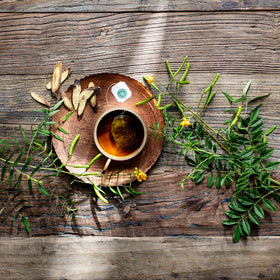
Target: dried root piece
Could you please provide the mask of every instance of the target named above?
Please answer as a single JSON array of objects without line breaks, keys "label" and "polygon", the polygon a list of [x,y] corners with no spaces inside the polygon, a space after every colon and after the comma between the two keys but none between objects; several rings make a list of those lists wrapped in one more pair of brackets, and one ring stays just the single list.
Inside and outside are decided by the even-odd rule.
[{"label": "dried root piece", "polygon": [[70,66],[68,66],[62,71],[61,80],[61,84],[70,76],[71,72],[72,71]]},{"label": "dried root piece", "polygon": [[96,87],[91,87],[93,88],[88,88],[82,91],[81,96],[79,101],[78,112],[78,116],[81,116],[83,113],[88,99],[91,98],[94,93],[95,93]]},{"label": "dried root piece", "polygon": [[77,111],[79,104],[81,91],[81,87],[80,82],[79,80],[75,80],[73,89],[72,98],[73,103],[75,111],[76,109]]},{"label": "dried root piece", "polygon": [[31,95],[33,99],[42,104],[48,107],[51,107],[51,104],[43,97],[42,96],[35,92],[30,92],[30,96]]},{"label": "dried root piece", "polygon": [[[94,94],[90,99],[90,103],[93,109],[95,109],[97,101],[96,103],[96,94]],[[88,86],[88,88],[94,87],[95,86],[93,82],[90,82]]]},{"label": "dried root piece", "polygon": [[[61,76],[61,80],[60,84],[61,84],[70,76],[71,72],[72,71],[70,66],[66,67],[62,72]],[[52,80],[51,80],[46,84],[46,88],[49,90],[51,90]]]},{"label": "dried root piece", "polygon": [[75,110],[74,109],[72,103],[68,97],[67,96],[65,92],[60,88],[59,87],[59,91],[58,89],[60,96],[61,94],[61,98],[63,99],[65,107],[71,111]]},{"label": "dried root piece", "polygon": [[97,103],[96,98],[96,94],[94,95],[90,98],[90,103],[93,109],[95,109]]},{"label": "dried root piece", "polygon": [[55,65],[53,72],[51,87],[51,92],[52,90],[53,95],[57,97],[56,91],[59,89],[61,81],[62,73],[62,64],[63,63],[59,62]]}]

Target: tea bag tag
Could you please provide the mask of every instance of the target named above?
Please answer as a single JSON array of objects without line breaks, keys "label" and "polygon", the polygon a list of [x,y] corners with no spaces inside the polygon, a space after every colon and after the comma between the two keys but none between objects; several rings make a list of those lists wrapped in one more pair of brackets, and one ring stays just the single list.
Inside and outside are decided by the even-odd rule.
[{"label": "tea bag tag", "polygon": [[131,97],[132,95],[131,91],[130,90],[126,84],[125,82],[120,82],[118,83],[112,87],[111,91],[114,96],[119,103],[121,103],[125,101]]}]

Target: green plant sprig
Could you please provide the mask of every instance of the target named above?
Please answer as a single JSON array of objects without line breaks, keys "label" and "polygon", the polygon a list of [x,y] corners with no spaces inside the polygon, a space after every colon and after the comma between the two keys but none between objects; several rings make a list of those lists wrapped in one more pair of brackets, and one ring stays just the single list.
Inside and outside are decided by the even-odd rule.
[{"label": "green plant sprig", "polygon": [[[75,146],[80,138],[79,134],[75,137],[69,150],[68,159],[65,164],[60,162],[51,145],[48,140],[51,135],[60,141],[64,141],[62,137],[50,130],[50,126],[53,125],[67,136],[68,132],[66,131],[55,122],[51,120],[52,116],[58,112],[63,101],[60,101],[50,109],[40,109],[35,111],[44,115],[39,124],[35,125],[35,120],[30,129],[31,137],[27,136],[26,131],[19,124],[19,130],[24,142],[23,147],[21,147],[12,130],[12,138],[17,150],[12,150],[12,145],[10,145],[6,139],[0,139],[0,162],[1,166],[0,179],[0,192],[3,198],[0,202],[0,216],[6,211],[13,213],[13,227],[16,220],[21,220],[29,234],[30,230],[27,219],[23,214],[23,210],[32,206],[32,196],[34,185],[42,193],[48,197],[52,197],[56,200],[56,204],[61,210],[62,215],[71,215],[74,221],[76,218],[76,211],[75,202],[68,192],[62,194],[57,192],[56,188],[51,187],[52,178],[64,174],[77,177],[70,184],[74,182],[86,183],[78,178],[84,177],[90,180],[91,175],[98,177],[105,176],[98,172],[89,172],[90,167],[100,158],[101,154],[97,154],[87,165],[69,165],[68,162],[70,158],[75,151]],[[105,192],[102,188],[91,181],[95,194],[105,203],[110,203],[105,197]],[[23,185],[27,181],[30,202],[23,200],[13,199],[19,194],[26,191]],[[130,194],[135,195],[140,194],[131,187],[132,180],[132,176],[129,185],[122,186],[124,191]],[[119,185],[116,186],[117,194],[114,187],[109,188],[113,193],[118,195],[122,200],[124,198]],[[71,172],[67,170],[67,166],[77,168],[78,172]],[[37,159],[40,159],[40,163],[35,166],[33,162]],[[63,121],[67,120],[73,112],[71,112]],[[10,193],[14,194],[11,197]]]},{"label": "green plant sprig", "polygon": [[[172,143],[174,150],[184,157],[191,170],[179,184],[183,187],[185,181],[189,179],[198,184],[205,180],[208,189],[215,185],[217,189],[223,187],[233,189],[229,210],[224,213],[228,217],[222,223],[226,226],[234,226],[233,235],[233,242],[238,242],[241,237],[246,238],[251,232],[251,224],[260,225],[259,219],[264,217],[264,209],[276,212],[275,201],[280,203],[280,183],[271,177],[271,172],[279,166],[279,162],[269,160],[274,151],[267,141],[267,136],[275,130],[276,126],[271,127],[267,132],[263,130],[264,124],[260,114],[260,106],[248,107],[251,102],[265,98],[268,94],[249,99],[246,97],[252,81],[249,81],[243,89],[241,98],[234,100],[230,94],[222,92],[231,104],[242,103],[238,107],[231,109],[232,117],[224,122],[224,126],[217,130],[207,123],[202,116],[213,99],[216,95],[216,91],[212,91],[220,75],[219,72],[210,84],[200,95],[196,110],[192,110],[180,99],[179,87],[190,82],[185,80],[189,69],[189,63],[180,79],[175,78],[182,70],[187,60],[186,56],[179,68],[173,73],[167,60],[166,65],[171,78],[166,87],[157,81],[150,82],[150,86],[157,92],[152,96],[157,99],[157,107],[162,110],[166,125],[162,128],[158,122],[150,128],[155,139],[160,140],[164,137],[167,143]],[[178,119],[167,111],[172,106],[177,108],[183,119]],[[167,105],[162,105],[159,96],[168,95]],[[175,93],[171,91],[170,86],[174,82]],[[136,104],[140,105],[151,100],[151,98]],[[193,123],[185,121],[188,117]]]}]

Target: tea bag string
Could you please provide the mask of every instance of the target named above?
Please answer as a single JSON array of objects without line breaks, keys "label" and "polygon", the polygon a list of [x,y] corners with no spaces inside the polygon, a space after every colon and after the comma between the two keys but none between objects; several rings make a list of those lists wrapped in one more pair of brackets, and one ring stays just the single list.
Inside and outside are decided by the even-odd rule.
[{"label": "tea bag string", "polygon": [[108,94],[109,90],[117,83],[115,83],[111,84],[107,89],[106,94],[106,103],[109,107],[113,107],[109,104],[108,98]]}]

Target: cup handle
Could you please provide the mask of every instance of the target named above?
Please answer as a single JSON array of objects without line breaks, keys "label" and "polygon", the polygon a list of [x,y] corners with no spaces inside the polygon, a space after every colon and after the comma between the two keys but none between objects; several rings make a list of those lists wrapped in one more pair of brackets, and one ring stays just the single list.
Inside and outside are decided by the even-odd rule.
[{"label": "cup handle", "polygon": [[112,159],[108,158],[102,171],[102,174],[104,174],[107,170],[111,161],[111,160]]}]

